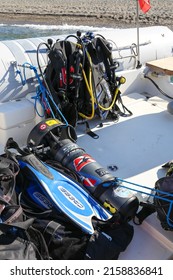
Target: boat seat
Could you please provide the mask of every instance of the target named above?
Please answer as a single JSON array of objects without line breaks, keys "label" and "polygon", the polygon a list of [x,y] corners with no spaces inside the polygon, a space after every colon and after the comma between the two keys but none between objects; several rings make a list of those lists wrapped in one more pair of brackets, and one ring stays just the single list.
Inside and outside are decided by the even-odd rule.
[{"label": "boat seat", "polygon": [[160,73],[171,76],[173,75],[173,57],[165,57],[167,58],[163,58],[158,60],[151,61],[146,63],[146,66],[148,66],[150,70],[156,72],[156,73]]},{"label": "boat seat", "polygon": [[[40,103],[37,103],[37,111],[36,113],[35,107],[34,100],[32,97],[36,94],[34,93],[30,94],[29,94],[24,98],[22,98],[5,102],[0,102],[0,153],[2,154],[4,151],[4,146],[8,139],[8,138],[12,137],[16,141],[17,141],[20,146],[25,146],[26,144],[26,140],[27,136],[31,130],[36,124],[42,120],[43,111],[41,106]],[[37,114],[38,111],[39,114]]]}]

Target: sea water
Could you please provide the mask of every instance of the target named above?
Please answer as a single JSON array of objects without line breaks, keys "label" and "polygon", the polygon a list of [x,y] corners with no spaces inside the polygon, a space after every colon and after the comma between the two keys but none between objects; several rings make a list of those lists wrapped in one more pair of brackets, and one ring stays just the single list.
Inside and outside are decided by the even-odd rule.
[{"label": "sea water", "polygon": [[[70,34],[74,34],[79,30],[82,32],[92,31],[95,32],[100,29],[100,28],[89,26],[80,26],[66,25],[68,24],[62,25],[42,25],[28,24],[24,25],[16,24],[10,25],[12,24],[0,24],[0,41],[7,40],[19,39],[30,38],[38,37],[51,36],[56,36]],[[105,29],[107,28],[102,28]]]},{"label": "sea water", "polygon": [[[80,25],[82,26],[68,25],[69,24],[60,25],[49,25],[29,24],[23,24],[25,25],[17,24],[0,24],[0,41],[6,40],[10,40],[21,39],[38,37],[53,36],[57,36],[57,39],[59,35],[75,34],[78,30],[84,33],[88,31],[95,32],[96,32],[100,30],[109,30],[114,28],[99,27],[87,26]],[[172,32],[173,30],[173,26],[169,28],[171,28]]]}]

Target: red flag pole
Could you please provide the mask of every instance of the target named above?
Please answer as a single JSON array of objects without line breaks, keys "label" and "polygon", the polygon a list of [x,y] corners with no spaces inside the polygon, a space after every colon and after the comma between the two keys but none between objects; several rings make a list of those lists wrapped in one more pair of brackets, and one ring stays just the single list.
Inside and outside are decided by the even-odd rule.
[{"label": "red flag pole", "polygon": [[140,68],[142,66],[140,62],[140,49],[139,34],[139,2],[140,1],[136,0],[136,20],[137,36],[137,58],[138,56],[137,64],[136,68]]}]

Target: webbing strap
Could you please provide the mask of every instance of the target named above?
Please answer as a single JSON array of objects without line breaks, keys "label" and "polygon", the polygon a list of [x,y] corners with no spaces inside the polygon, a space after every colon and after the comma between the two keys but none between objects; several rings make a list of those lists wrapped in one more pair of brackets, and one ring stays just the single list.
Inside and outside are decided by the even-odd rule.
[{"label": "webbing strap", "polygon": [[85,125],[86,123],[86,133],[90,136],[95,139],[98,139],[100,137],[98,135],[91,130],[88,122],[86,120]]},{"label": "webbing strap", "polygon": [[9,205],[5,206],[5,207],[1,213],[1,218],[3,222],[3,223],[8,224],[10,224],[17,220],[23,212],[23,210],[21,206],[19,205]]},{"label": "webbing strap", "polygon": [[119,107],[118,108],[117,104],[115,105],[117,108],[118,114],[123,117],[127,117],[133,115],[133,113],[123,104],[121,96],[119,94],[118,98],[118,102],[121,104],[123,111],[121,111]]},{"label": "webbing strap", "polygon": [[7,201],[8,203],[11,199],[13,195],[15,186],[15,181],[16,177],[19,172],[19,165],[12,160],[9,159],[4,157],[0,156],[0,183],[2,191],[3,200]]},{"label": "webbing strap", "polygon": [[138,225],[142,224],[143,221],[149,216],[153,213],[156,212],[155,206],[154,205],[149,203],[145,203],[141,202],[140,205],[141,206],[143,206],[141,210],[136,214],[134,220],[133,220],[136,225]]}]

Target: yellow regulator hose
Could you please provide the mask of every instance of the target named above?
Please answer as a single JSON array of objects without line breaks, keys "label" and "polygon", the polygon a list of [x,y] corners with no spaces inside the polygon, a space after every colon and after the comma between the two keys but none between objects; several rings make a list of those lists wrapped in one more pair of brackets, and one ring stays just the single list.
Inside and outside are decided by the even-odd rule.
[{"label": "yellow regulator hose", "polygon": [[[84,70],[83,68],[82,68],[82,72],[86,85],[87,88],[90,96],[91,98],[92,111],[90,116],[88,116],[80,112],[79,113],[80,116],[89,120],[91,120],[94,116],[95,112],[95,108],[94,107],[95,103],[93,91],[92,86],[92,71],[90,66],[89,73],[89,84]],[[91,56],[90,58],[89,53],[88,55],[90,64],[91,66]],[[80,66],[82,67],[82,65]]]},{"label": "yellow regulator hose", "polygon": [[106,111],[111,110],[115,103],[117,96],[120,91],[119,92],[119,87],[120,85],[125,83],[126,81],[126,80],[122,75],[119,79],[119,85],[116,89],[115,88],[114,97],[110,106],[108,107],[104,107],[99,104],[98,105],[100,109]]},{"label": "yellow regulator hose", "polygon": [[[92,111],[90,116],[88,116],[80,112],[79,113],[80,116],[87,119],[91,120],[94,116],[95,111],[94,106],[94,98],[92,90],[91,75],[91,68],[90,70],[89,77],[90,77],[89,81],[90,80],[88,84],[88,82],[86,75],[84,70],[82,69],[83,76],[87,87],[89,93],[91,98]],[[90,84],[89,86],[89,83],[91,83]]]},{"label": "yellow regulator hose", "polygon": [[[89,74],[89,84],[86,75],[86,74],[83,68],[82,67],[82,72],[86,85],[88,91],[91,98],[91,101],[92,111],[90,116],[88,116],[80,112],[79,111],[79,115],[83,118],[87,118],[86,119],[90,120],[94,117],[95,111],[94,104],[95,106],[95,100],[93,92],[92,83],[92,62],[91,57],[87,51],[87,54],[90,65]],[[125,83],[126,79],[124,77],[120,77],[119,84],[119,85],[115,90],[113,99],[111,105],[108,107],[103,107],[101,104],[97,103],[99,108],[104,111],[106,111],[111,110],[115,103],[119,92],[120,92],[119,89],[120,84],[121,84]],[[81,65],[80,65],[81,67],[83,66]]]},{"label": "yellow regulator hose", "polygon": [[109,107],[105,107],[101,106],[98,102],[98,105],[101,110],[106,111],[111,110],[115,103],[117,96],[119,92],[119,88],[118,86],[115,90],[114,97],[112,102],[110,106]]}]

